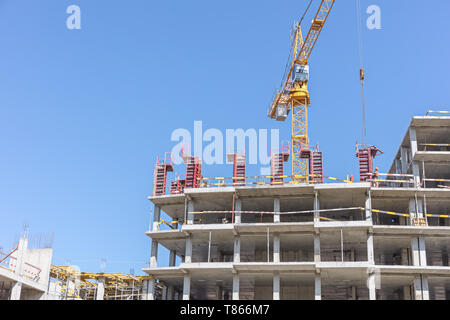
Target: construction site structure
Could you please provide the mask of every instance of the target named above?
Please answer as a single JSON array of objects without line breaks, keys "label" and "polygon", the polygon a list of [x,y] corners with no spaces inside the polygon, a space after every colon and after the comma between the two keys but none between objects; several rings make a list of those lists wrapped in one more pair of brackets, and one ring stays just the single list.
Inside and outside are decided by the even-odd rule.
[{"label": "construction site structure", "polygon": [[233,185],[245,185],[246,179],[245,181],[246,173],[246,156],[245,149],[243,152],[239,151],[234,152],[236,153],[231,153],[227,154],[227,161],[228,163],[232,162],[233,164]]},{"label": "construction site structure", "polygon": [[358,144],[356,146],[356,156],[359,161],[358,165],[359,171],[360,182],[365,182],[371,180],[376,174],[374,165],[374,161],[375,157],[379,154],[384,154],[381,150],[375,146],[362,146]]},{"label": "construction site structure", "polygon": [[[81,272],[75,268],[70,266],[56,266],[52,265],[50,272],[51,281],[47,295],[47,300],[148,300],[149,282],[151,278],[147,276],[135,276],[130,274],[114,273],[91,273]],[[157,281],[156,286],[154,290],[157,296],[162,293]]]},{"label": "construction site structure", "polygon": [[292,112],[292,133],[291,137],[292,157],[292,175],[296,180],[306,182],[311,171],[309,167],[311,164],[308,158],[302,157],[302,150],[310,144],[308,132],[308,109],[310,105],[310,98],[308,87],[310,69],[308,64],[311,53],[318,39],[332,9],[335,1],[333,0],[322,0],[305,39],[303,39],[301,28],[301,24],[303,17],[296,25],[293,34],[288,65],[289,66],[285,73],[281,87],[275,95],[270,107],[268,115],[269,117],[278,121],[285,121],[289,113]]},{"label": "construction site structure", "polygon": [[154,171],[154,172],[153,195],[157,196],[166,194],[167,178],[167,174],[174,171],[174,166],[172,157],[172,153],[166,153],[164,159],[157,158],[157,160]]},{"label": "construction site structure", "polygon": [[[388,173],[376,172],[377,176],[370,178],[374,163],[365,163],[367,180],[360,182],[323,176],[324,180],[334,180],[333,183],[301,183],[292,176],[285,176],[281,183],[273,185],[273,177],[247,177],[245,185],[234,185],[233,176],[225,186],[223,177],[217,180],[204,178],[200,188],[188,188],[181,194],[149,197],[154,206],[152,229],[145,233],[152,239],[150,265],[142,270],[151,277],[149,299],[178,300],[250,300],[254,299],[335,300],[450,300],[450,117],[429,115],[413,118]],[[157,257],[161,246],[170,252],[168,261],[163,261]],[[364,151],[372,161],[377,149],[369,147]],[[163,294],[159,294],[160,283],[164,287]],[[169,219],[161,219],[163,212]]]}]

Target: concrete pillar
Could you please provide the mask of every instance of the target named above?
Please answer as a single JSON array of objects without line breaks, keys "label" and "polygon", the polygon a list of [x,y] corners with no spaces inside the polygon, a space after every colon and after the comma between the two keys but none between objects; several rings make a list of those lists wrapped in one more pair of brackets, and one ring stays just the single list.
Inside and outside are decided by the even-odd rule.
[{"label": "concrete pillar", "polygon": [[234,274],[233,277],[233,285],[232,300],[239,300],[240,298],[239,294],[240,288],[240,279],[238,274]]},{"label": "concrete pillar", "polygon": [[321,285],[321,276],[320,274],[316,274],[315,277],[315,300],[322,300]]},{"label": "concrete pillar", "polygon": [[314,223],[316,223],[320,222],[320,212],[319,214],[320,207],[320,203],[319,199],[318,192],[315,193],[314,204]]},{"label": "concrete pillar", "polygon": [[279,263],[280,261],[280,235],[277,233],[275,233],[273,239],[274,243],[273,252],[273,262],[275,263]]},{"label": "concrete pillar", "polygon": [[188,200],[187,207],[187,224],[190,225],[194,224],[194,215],[189,213],[196,211],[195,210],[195,208],[193,200]]},{"label": "concrete pillar", "polygon": [[408,153],[409,149],[401,147],[403,148],[400,149],[401,153],[401,160],[402,174],[406,174],[408,169],[409,164],[408,161]]},{"label": "concrete pillar", "polygon": [[415,300],[429,300],[429,295],[428,280],[426,276],[421,275],[416,277],[414,282]]},{"label": "concrete pillar", "polygon": [[314,262],[316,262],[316,263],[321,261],[320,241],[320,234],[316,233],[314,235]]},{"label": "concrete pillar", "polygon": [[417,142],[416,131],[415,127],[410,127],[409,131],[410,135],[411,153],[411,160],[413,159],[415,155],[418,150],[418,146]]},{"label": "concrete pillar", "polygon": [[369,296],[369,300],[376,300],[376,282],[375,273],[371,272],[373,273],[369,273],[368,277],[368,281]]},{"label": "concrete pillar", "polygon": [[[279,198],[275,198],[274,201],[274,212],[278,212],[279,213],[280,211],[280,200]],[[280,223],[280,214],[275,214],[274,215],[274,223]]]},{"label": "concrete pillar", "polygon": [[174,250],[170,250],[169,259],[169,267],[174,267],[176,264],[176,251]]},{"label": "concrete pillar", "polygon": [[410,266],[410,261],[409,256],[408,249],[402,249],[401,257],[402,261],[402,265],[408,266],[409,264]]},{"label": "concrete pillar", "polygon": [[422,237],[414,237],[411,242],[412,261],[412,265],[415,266],[427,266],[426,252],[425,243],[425,239]]},{"label": "concrete pillar", "polygon": [[234,238],[234,251],[233,262],[236,263],[240,263],[240,236],[238,235],[237,234]]},{"label": "concrete pillar", "polygon": [[28,239],[24,238],[21,238],[18,245],[16,257],[16,266],[14,270],[15,274],[20,275],[18,276],[23,276],[26,253],[28,246]]},{"label": "concrete pillar", "polygon": [[367,196],[366,194],[365,205],[365,215],[366,221],[372,221],[372,209],[371,198],[371,194],[369,190]]},{"label": "concrete pillar", "polygon": [[[242,209],[242,204],[241,199],[236,199],[235,202],[235,211],[241,211]],[[240,213],[235,213],[234,220],[236,224],[240,224],[241,222],[241,213],[239,212]]]},{"label": "concrete pillar", "polygon": [[19,282],[15,282],[12,286],[10,296],[10,300],[20,300],[21,296],[22,282],[18,281]]},{"label": "concrete pillar", "polygon": [[157,260],[159,243],[153,239],[152,238],[151,250],[150,267],[151,268],[156,268],[157,266]]},{"label": "concrete pillar", "polygon": [[185,256],[184,262],[187,263],[192,263],[192,235],[190,235],[186,237],[186,241]]},{"label": "concrete pillar", "polygon": [[280,277],[279,273],[275,273],[273,276],[273,300],[280,300]]},{"label": "concrete pillar", "polygon": [[97,289],[96,296],[96,300],[104,300],[105,284],[105,278],[99,278],[97,282]]},{"label": "concrete pillar", "polygon": [[217,284],[216,285],[216,300],[223,300],[223,289],[221,285]]},{"label": "concrete pillar", "polygon": [[155,205],[154,208],[153,221],[153,225],[152,230],[153,232],[158,231],[159,231],[159,225],[160,227],[159,221],[160,223],[161,210],[159,206]]},{"label": "concrete pillar", "polygon": [[191,276],[188,274],[187,273],[184,277],[183,292],[183,300],[190,300],[190,294]]},{"label": "concrete pillar", "polygon": [[413,162],[412,165],[412,172],[414,176],[415,187],[420,187],[421,182],[420,169],[419,163],[415,162]]},{"label": "concrete pillar", "polygon": [[162,300],[168,300],[167,297],[167,287],[164,285],[162,288]]},{"label": "concrete pillar", "polygon": [[173,300],[174,298],[174,287],[170,285],[169,285],[167,289],[167,300]]},{"label": "concrete pillar", "polygon": [[374,248],[373,233],[370,231],[368,231],[367,238],[367,245],[368,263],[372,265],[376,264],[375,263],[374,256]]},{"label": "concrete pillar", "polygon": [[403,288],[403,292],[404,300],[412,300],[411,291],[411,287],[409,286],[404,286]]}]

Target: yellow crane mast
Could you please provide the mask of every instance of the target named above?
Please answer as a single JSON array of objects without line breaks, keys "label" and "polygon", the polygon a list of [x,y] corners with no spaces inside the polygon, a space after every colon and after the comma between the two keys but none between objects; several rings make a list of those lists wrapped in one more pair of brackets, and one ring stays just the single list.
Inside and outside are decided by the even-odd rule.
[{"label": "yellow crane mast", "polygon": [[335,0],[322,0],[311,26],[305,39],[303,39],[300,25],[301,21],[296,25],[293,46],[291,47],[292,53],[292,58],[289,71],[283,79],[281,88],[275,96],[270,108],[268,115],[270,118],[282,121],[286,120],[288,114],[292,111],[292,135],[291,139],[292,157],[292,174],[296,181],[309,182],[309,162],[301,157],[301,151],[304,149],[309,149],[308,124],[308,108],[310,105],[310,98],[307,86],[309,79],[309,68],[308,64],[309,58],[319,36],[327,20],[329,14],[334,4]]}]

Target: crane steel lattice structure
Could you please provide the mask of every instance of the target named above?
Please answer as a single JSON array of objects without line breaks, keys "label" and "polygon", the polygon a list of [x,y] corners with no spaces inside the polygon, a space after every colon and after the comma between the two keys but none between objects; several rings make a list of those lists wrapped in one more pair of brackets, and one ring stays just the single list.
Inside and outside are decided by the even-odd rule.
[{"label": "crane steel lattice structure", "polygon": [[309,68],[308,64],[309,58],[319,36],[325,24],[329,14],[334,4],[335,0],[322,0],[308,33],[305,39],[303,39],[300,22],[296,24],[294,41],[291,47],[292,59],[290,66],[289,72],[284,76],[281,89],[275,95],[268,114],[270,118],[280,121],[286,120],[288,114],[292,111],[292,174],[297,181],[301,181],[308,182],[310,171],[308,159],[302,158],[302,150],[309,149],[308,124],[308,108],[310,104],[310,98],[307,86],[309,79]]}]

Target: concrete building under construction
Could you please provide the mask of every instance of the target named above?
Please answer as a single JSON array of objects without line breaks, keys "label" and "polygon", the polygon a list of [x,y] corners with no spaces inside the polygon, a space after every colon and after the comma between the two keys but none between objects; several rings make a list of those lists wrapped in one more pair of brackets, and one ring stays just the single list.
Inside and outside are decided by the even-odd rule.
[{"label": "concrete building under construction", "polygon": [[[222,300],[281,299],[321,300],[340,299],[439,300],[450,299],[450,117],[444,115],[432,116],[413,117],[388,173],[383,174],[373,167],[373,159],[380,150],[375,147],[361,147],[356,150],[359,159],[360,183],[350,178],[341,180],[315,174],[310,175],[306,180],[284,176],[280,168],[287,155],[280,152],[272,157],[272,177],[245,178],[245,155],[229,155],[234,161],[233,176],[227,181],[202,178],[200,159],[184,156],[186,167],[186,178],[167,183],[167,173],[174,170],[170,157],[158,161],[155,171],[154,193],[149,199],[154,205],[152,230],[146,233],[152,240],[150,266],[143,269],[150,277],[148,299],[183,300],[214,299]],[[169,262],[157,259],[160,246],[170,251]],[[163,212],[170,218],[164,220]]]}]

